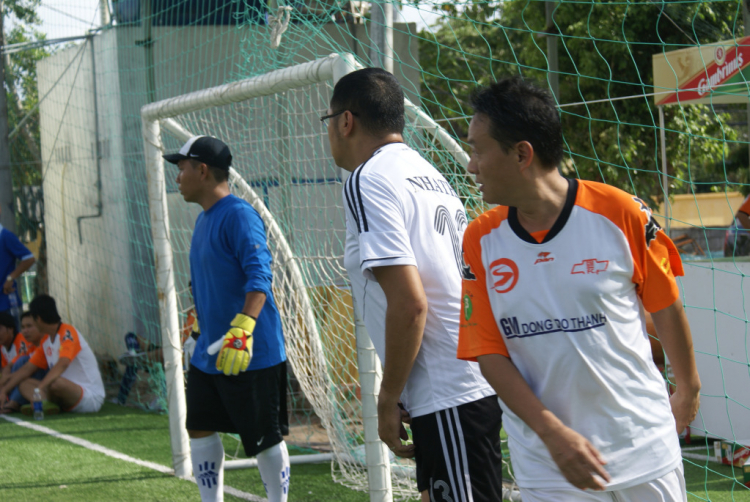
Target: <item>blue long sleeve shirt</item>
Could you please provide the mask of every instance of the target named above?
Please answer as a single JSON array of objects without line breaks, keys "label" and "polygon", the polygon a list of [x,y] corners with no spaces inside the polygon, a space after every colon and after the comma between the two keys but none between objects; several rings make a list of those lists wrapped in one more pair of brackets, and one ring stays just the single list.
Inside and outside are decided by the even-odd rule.
[{"label": "blue long sleeve shirt", "polygon": [[267,245],[265,226],[260,216],[250,204],[232,194],[223,198],[198,216],[192,238],[190,260],[193,294],[201,334],[197,342],[191,364],[202,371],[213,374],[221,373],[215,367],[217,354],[208,355],[207,350],[211,344],[226,334],[235,315],[242,312],[247,292],[261,292],[266,294],[265,303],[258,317],[253,336],[253,356],[248,370],[258,370],[276,365],[286,360],[281,321],[272,290],[271,255]]},{"label": "blue long sleeve shirt", "polygon": [[[17,261],[22,261],[34,257],[27,247],[23,245],[15,234],[0,225],[0,274],[1,282],[5,283],[6,277],[14,271],[17,265]],[[3,293],[0,286],[0,311],[4,311],[11,308],[9,295]],[[16,299],[20,307],[20,298],[17,283],[14,284]]]}]

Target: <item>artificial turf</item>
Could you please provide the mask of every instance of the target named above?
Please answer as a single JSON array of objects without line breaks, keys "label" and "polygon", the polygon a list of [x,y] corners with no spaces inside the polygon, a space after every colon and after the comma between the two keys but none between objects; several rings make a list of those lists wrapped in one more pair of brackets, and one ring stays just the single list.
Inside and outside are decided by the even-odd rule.
[{"label": "artificial turf", "polygon": [[[200,501],[198,489],[193,483],[121,460],[115,459],[43,433],[28,429],[0,419],[0,501],[7,502],[37,500],[66,502],[93,501]],[[48,417],[40,424],[57,431],[84,439],[138,459],[171,467],[171,456],[167,416],[106,403],[98,414],[66,414]],[[740,469],[709,462],[685,460],[685,475],[690,501],[708,500],[716,502],[750,501],[750,490],[741,484],[742,474]],[[365,502],[368,494],[348,489],[332,481],[330,464],[293,465],[289,502]],[[225,471],[225,485],[264,497],[264,490],[257,469]],[[241,500],[226,494],[225,501]],[[25,420],[33,421],[26,417],[14,415]]]}]

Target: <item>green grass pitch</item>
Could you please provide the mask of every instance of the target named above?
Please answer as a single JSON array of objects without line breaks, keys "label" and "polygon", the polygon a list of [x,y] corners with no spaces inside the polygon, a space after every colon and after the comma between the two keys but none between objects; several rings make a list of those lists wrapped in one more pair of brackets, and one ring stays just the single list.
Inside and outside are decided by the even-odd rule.
[{"label": "green grass pitch", "polygon": [[[0,419],[0,500],[7,502],[38,500],[67,502],[80,501],[200,501],[198,489],[193,483],[121,460],[115,459],[39,432],[24,428]],[[150,413],[106,403],[100,413],[89,415],[66,414],[48,417],[40,424],[59,432],[81,438],[133,457],[167,466],[171,464],[167,416]],[[729,466],[688,460],[684,463],[690,501],[708,500],[716,502],[750,501],[750,491],[741,484],[742,471]],[[331,481],[330,464],[293,465],[289,502],[366,502],[367,494],[345,488]],[[242,491],[264,496],[263,486],[256,468],[225,472],[225,484]],[[236,501],[240,499],[227,495],[226,501]]]}]

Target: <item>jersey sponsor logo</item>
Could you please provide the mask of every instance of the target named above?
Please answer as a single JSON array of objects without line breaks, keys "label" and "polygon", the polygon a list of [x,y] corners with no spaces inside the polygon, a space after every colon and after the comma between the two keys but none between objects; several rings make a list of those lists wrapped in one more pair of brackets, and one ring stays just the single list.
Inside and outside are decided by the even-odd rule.
[{"label": "jersey sponsor logo", "polygon": [[645,204],[643,200],[637,197],[633,197],[634,201],[639,204],[639,210],[646,213],[648,220],[645,226],[645,236],[647,247],[650,247],[650,243],[656,238],[657,232],[662,229],[656,220],[655,220],[649,207]]},{"label": "jersey sponsor logo", "polygon": [[490,265],[490,273],[492,277],[493,283],[492,289],[496,292],[502,294],[510,291],[514,288],[518,281],[519,271],[515,262],[506,258],[502,258],[492,262]]},{"label": "jersey sponsor logo", "polygon": [[598,274],[607,270],[609,262],[608,260],[601,260],[593,259],[585,259],[580,263],[574,264],[571,271],[571,275],[576,274]]},{"label": "jersey sponsor logo", "polygon": [[52,357],[53,351],[52,353],[52,349],[49,345],[47,348],[46,346],[45,352],[48,357]]},{"label": "jersey sponsor logo", "polygon": [[68,330],[66,330],[66,331],[62,338],[62,341],[68,341],[73,342],[73,338],[71,332]]},{"label": "jersey sponsor logo", "polygon": [[554,261],[554,257],[552,256],[550,252],[540,252],[537,256],[537,258],[534,264],[544,263]]},{"label": "jersey sponsor logo", "polygon": [[650,247],[650,243],[656,238],[657,233],[661,228],[657,221],[651,216],[649,220],[645,226],[645,235],[647,247]]},{"label": "jersey sponsor logo", "polygon": [[470,294],[464,294],[462,303],[463,305],[464,320],[469,321],[472,315],[473,311],[473,306]]},{"label": "jersey sponsor logo", "polygon": [[462,272],[462,276],[464,280],[469,280],[474,281],[476,280],[476,276],[473,272],[470,265],[466,263],[465,257],[463,252],[462,254],[462,264],[461,268]]},{"label": "jersey sponsor logo", "polygon": [[507,339],[516,338],[522,338],[543,335],[560,332],[579,332],[594,329],[603,326],[608,322],[604,312],[585,315],[562,318],[551,318],[526,322],[520,322],[517,317],[500,318],[498,325]]}]

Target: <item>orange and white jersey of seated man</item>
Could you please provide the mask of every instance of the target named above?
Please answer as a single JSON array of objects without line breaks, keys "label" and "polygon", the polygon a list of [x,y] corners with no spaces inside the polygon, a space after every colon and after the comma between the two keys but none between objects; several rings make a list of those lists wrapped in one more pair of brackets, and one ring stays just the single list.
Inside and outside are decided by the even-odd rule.
[{"label": "orange and white jersey of seated man", "polygon": [[54,337],[45,336],[42,341],[40,349],[35,351],[29,361],[41,369],[51,369],[58,361],[62,357],[70,359],[71,363],[61,376],[66,379],[78,385],[83,389],[81,401],[66,411],[89,412],[96,412],[100,408],[105,396],[104,386],[95,355],[84,338],[76,328],[66,323],[61,323]]},{"label": "orange and white jersey of seated man", "polygon": [[37,347],[26,339],[23,334],[18,333],[15,337],[10,348],[9,349],[4,346],[0,346],[0,368],[4,368],[8,365],[13,365],[20,357],[32,355]]}]

